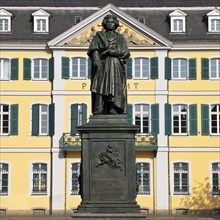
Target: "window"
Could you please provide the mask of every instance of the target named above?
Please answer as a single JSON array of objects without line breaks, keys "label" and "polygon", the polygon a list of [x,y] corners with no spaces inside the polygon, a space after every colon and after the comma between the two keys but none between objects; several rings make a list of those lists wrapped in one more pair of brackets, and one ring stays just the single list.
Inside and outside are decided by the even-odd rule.
[{"label": "window", "polygon": [[185,31],[185,22],[187,14],[182,11],[178,9],[173,12],[169,14],[171,23],[171,32],[180,33],[186,32]]},{"label": "window", "polygon": [[145,24],[145,17],[138,17],[137,19],[140,23]]},{"label": "window", "polygon": [[32,164],[32,194],[47,194],[47,164],[45,163],[36,163]]},{"label": "window", "polygon": [[135,108],[135,125],[139,126],[140,128],[140,132],[142,133],[146,133],[148,134],[150,130],[149,125],[150,127],[149,110],[149,105],[143,104],[138,104],[134,106]]},{"label": "window", "polygon": [[187,59],[173,59],[172,62],[172,75],[173,79],[186,79],[187,77]]},{"label": "window", "polygon": [[149,78],[149,59],[147,58],[135,58],[134,61],[134,66],[135,64],[134,69],[135,67],[134,76],[136,78]]},{"label": "window", "polygon": [[11,20],[12,14],[7,11],[3,9],[0,9],[0,32],[11,32]]},{"label": "window", "polygon": [[72,58],[72,78],[85,78],[86,76],[86,58]]},{"label": "window", "polygon": [[9,178],[9,171],[8,164],[4,163],[0,163],[0,195],[8,195],[8,188],[9,182],[8,184]]},{"label": "window", "polygon": [[32,136],[44,135],[48,135],[52,136],[54,133],[54,104],[47,105],[45,104],[36,104],[32,105]]},{"label": "window", "polygon": [[83,103],[84,104],[72,104],[71,107],[71,121],[70,119],[71,127],[71,134],[76,134],[77,132],[77,131],[76,127],[84,124],[87,122],[87,105]]},{"label": "window", "polygon": [[211,105],[211,134],[220,134],[220,104],[216,105]]},{"label": "window", "polygon": [[213,79],[220,79],[220,58],[214,58],[210,60],[210,78]]},{"label": "window", "polygon": [[173,105],[173,134],[186,134],[188,129],[187,130],[188,125],[187,124],[188,120],[187,113],[187,105]]},{"label": "window", "polygon": [[34,66],[33,64],[34,71],[33,69],[33,78],[36,79],[48,79],[48,60],[46,59],[34,59],[33,62]]},{"label": "window", "polygon": [[10,64],[11,66],[10,61],[9,59],[0,58],[0,79],[3,80],[9,80],[10,76]]},{"label": "window", "polygon": [[7,19],[0,19],[0,32],[8,32],[9,30],[9,20]]},{"label": "window", "polygon": [[80,16],[75,16],[74,19],[74,24],[77,24],[81,22],[82,21],[82,17]]},{"label": "window", "polygon": [[211,32],[220,32],[220,19],[211,19]]},{"label": "window", "polygon": [[215,162],[217,163],[212,163],[212,195],[220,195],[220,162]]},{"label": "window", "polygon": [[71,194],[76,195],[80,194],[79,193],[79,186],[80,188],[79,183],[80,167],[80,163],[72,163],[71,165],[72,175]]},{"label": "window", "polygon": [[1,104],[0,107],[0,133],[1,135],[5,134],[9,134],[9,121],[10,123],[9,119],[10,121],[9,116],[9,105],[5,105]]},{"label": "window", "polygon": [[49,20],[50,14],[49,14],[45,11],[41,9],[37,11],[33,13],[32,14],[33,18],[34,16],[34,32],[45,33],[49,32]]},{"label": "window", "polygon": [[138,194],[150,194],[150,164],[148,163],[136,163],[136,170],[137,180],[137,184]]},{"label": "window", "polygon": [[174,163],[174,194],[177,195],[184,195],[189,194],[189,167],[188,163],[183,163],[179,162],[181,163]]},{"label": "window", "polygon": [[37,32],[46,32],[47,30],[46,19],[38,19],[36,20],[37,24]]},{"label": "window", "polygon": [[40,121],[39,119],[40,125],[39,124],[40,129],[40,134],[48,134],[48,117],[49,115],[48,110],[48,106],[46,105],[41,105],[38,107],[40,107],[39,111]]}]

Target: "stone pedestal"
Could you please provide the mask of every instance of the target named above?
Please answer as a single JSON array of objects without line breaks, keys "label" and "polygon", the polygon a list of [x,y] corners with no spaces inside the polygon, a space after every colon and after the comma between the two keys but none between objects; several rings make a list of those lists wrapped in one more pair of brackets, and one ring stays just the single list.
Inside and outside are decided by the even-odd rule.
[{"label": "stone pedestal", "polygon": [[137,214],[140,213],[140,208],[135,199],[136,197],[136,187],[135,148],[135,134],[138,130],[137,126],[132,125],[127,122],[127,115],[93,115],[87,124],[78,128],[82,140],[81,163],[81,191],[82,201],[78,208],[77,214],[96,213],[135,213]]}]

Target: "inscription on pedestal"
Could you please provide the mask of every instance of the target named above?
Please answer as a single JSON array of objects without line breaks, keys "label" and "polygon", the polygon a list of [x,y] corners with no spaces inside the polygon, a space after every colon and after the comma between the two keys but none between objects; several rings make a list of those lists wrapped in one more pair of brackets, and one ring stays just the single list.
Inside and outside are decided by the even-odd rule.
[{"label": "inscription on pedestal", "polygon": [[127,185],[126,177],[125,149],[125,143],[121,141],[117,142],[101,141],[92,142],[91,151],[91,165],[92,163],[91,170],[91,185],[92,186],[90,193],[91,198],[96,201],[100,200],[103,201],[118,201],[118,200],[122,201],[126,199]]}]

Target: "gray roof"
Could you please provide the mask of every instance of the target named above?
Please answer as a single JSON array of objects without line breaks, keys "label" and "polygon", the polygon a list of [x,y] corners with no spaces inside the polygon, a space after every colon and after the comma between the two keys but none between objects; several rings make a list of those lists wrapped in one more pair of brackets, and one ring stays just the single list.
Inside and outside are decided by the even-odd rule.
[{"label": "gray roof", "polygon": [[[48,8],[44,10],[50,14],[50,29],[49,33],[33,33],[33,20],[32,13],[37,11],[37,9],[32,9],[20,10],[12,8],[13,9],[7,8],[7,10],[13,15],[12,20],[12,33],[0,33],[0,38],[2,42],[15,42],[46,43],[58,36],[69,29],[74,25],[74,16],[80,16],[84,19],[88,17],[96,12],[96,10],[74,9],[76,10],[57,10],[54,8]],[[213,42],[218,43],[220,38],[220,34],[213,34],[207,33],[208,29],[208,19],[206,15],[211,10],[198,10],[200,9],[192,10],[183,10],[187,14],[186,21],[186,33],[178,34],[170,33],[170,19],[168,14],[175,10],[168,8],[164,10],[124,10],[124,12],[135,18],[142,16],[145,17],[146,22],[146,26],[152,29],[156,32],[174,43],[183,43],[193,44]],[[64,0],[60,1],[55,0],[51,0],[50,2],[57,2],[57,4],[63,2],[68,2],[73,4],[73,2],[84,2],[84,0],[76,1],[68,1]],[[24,1],[22,0],[16,0],[17,4],[23,2],[31,2],[32,5],[36,1],[34,0]],[[3,1],[1,2],[14,2],[11,0]],[[182,2],[195,2],[186,0]],[[50,1],[45,0],[44,0],[45,4],[46,3]],[[207,2],[215,2],[214,0]],[[147,2],[154,2],[152,1],[144,1]],[[121,0],[122,3],[126,1]],[[139,2],[145,2],[143,1],[136,1]],[[98,0],[93,2],[99,2]],[[169,0],[165,2],[170,2]],[[41,0],[37,1],[42,2]],[[44,9],[43,7],[40,8]],[[159,2],[155,0],[154,1]]]},{"label": "gray roof", "polygon": [[0,6],[31,6],[44,7],[48,6],[61,7],[87,7],[91,6],[96,7],[103,7],[108,4],[111,3],[119,7],[185,7],[206,6],[219,6],[219,0],[1,0],[0,2]]}]

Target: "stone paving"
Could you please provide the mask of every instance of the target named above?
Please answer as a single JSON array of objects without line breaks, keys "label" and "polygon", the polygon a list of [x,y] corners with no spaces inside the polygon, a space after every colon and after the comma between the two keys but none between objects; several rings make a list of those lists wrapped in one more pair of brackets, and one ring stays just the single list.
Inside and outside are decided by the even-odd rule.
[{"label": "stone paving", "polygon": [[[186,215],[148,215],[146,218],[146,220],[220,220],[220,216],[219,215],[211,216],[204,216]],[[71,218],[71,216],[47,216],[33,215],[31,216],[23,215],[18,216],[20,215],[15,216],[10,215],[6,216],[0,216],[0,219],[3,220],[73,220],[76,218]],[[111,220],[116,220],[116,218],[108,218]],[[85,218],[81,218],[81,220],[86,220]],[[98,220],[103,220],[103,217],[102,219],[98,218]],[[130,219],[128,220],[136,220],[134,219],[128,218]]]}]

